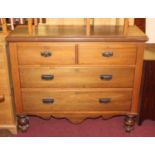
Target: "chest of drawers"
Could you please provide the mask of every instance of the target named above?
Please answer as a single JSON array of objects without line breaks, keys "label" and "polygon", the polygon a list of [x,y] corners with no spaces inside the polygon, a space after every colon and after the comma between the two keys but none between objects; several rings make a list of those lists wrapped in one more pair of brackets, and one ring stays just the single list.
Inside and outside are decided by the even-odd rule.
[{"label": "chest of drawers", "polygon": [[8,71],[8,65],[7,61],[5,45],[5,40],[4,42],[5,36],[4,38],[3,34],[0,34],[0,129],[5,129],[9,130],[13,133],[16,133],[16,121],[14,113],[14,108],[12,102],[12,94],[10,89],[10,85]]},{"label": "chest of drawers", "polygon": [[[37,32],[30,36],[26,34],[24,29],[22,28],[23,33],[22,35],[19,27],[7,38],[9,45],[9,50],[14,88],[17,115],[19,116],[19,127],[25,130],[29,125],[26,115],[33,115],[40,116],[44,118],[48,118],[52,116],[56,118],[66,118],[73,123],[79,123],[88,118],[95,118],[99,117],[108,118],[115,116],[123,115],[126,116],[125,123],[125,127],[126,131],[132,131],[135,119],[138,114],[138,101],[143,59],[144,43],[147,39],[145,35],[136,27],[129,30],[129,36],[124,37],[117,35],[108,37],[101,33],[100,36],[81,36],[75,37],[74,30],[72,36],[64,35],[56,37],[46,31],[41,33]],[[66,31],[64,29],[60,32]],[[45,29],[49,30],[46,26]]]}]

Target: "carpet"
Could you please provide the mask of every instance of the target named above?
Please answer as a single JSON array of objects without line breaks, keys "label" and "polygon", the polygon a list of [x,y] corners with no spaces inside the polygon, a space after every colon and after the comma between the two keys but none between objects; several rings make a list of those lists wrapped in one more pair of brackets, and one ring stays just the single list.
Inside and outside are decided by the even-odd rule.
[{"label": "carpet", "polygon": [[154,137],[155,135],[155,121],[148,120],[144,121],[142,125],[141,126],[135,125],[135,130],[130,133],[127,133],[124,131],[123,124],[124,117],[117,117],[106,120],[101,119],[103,118],[93,119],[88,119],[83,122],[83,123],[75,125],[76,124],[71,124],[68,120],[64,119],[56,119],[52,118],[49,120],[45,120],[35,117],[30,117],[30,127],[27,132],[21,133],[23,132],[18,132],[18,134],[12,136],[17,137]]}]

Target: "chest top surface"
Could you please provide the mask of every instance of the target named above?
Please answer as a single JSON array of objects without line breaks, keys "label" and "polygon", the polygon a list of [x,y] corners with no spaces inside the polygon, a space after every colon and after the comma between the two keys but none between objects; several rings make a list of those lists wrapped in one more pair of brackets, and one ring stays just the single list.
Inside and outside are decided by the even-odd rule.
[{"label": "chest top surface", "polygon": [[85,28],[85,26],[57,26],[45,25],[41,25],[37,27],[33,27],[33,31],[30,35],[28,32],[27,26],[17,26],[15,30],[8,35],[7,40],[7,41],[11,42],[30,41],[30,42],[43,41],[48,42],[53,41],[58,42],[56,41],[65,42],[69,41],[76,42],[81,41],[85,42],[89,41],[104,42],[118,42],[116,41],[125,42],[144,42],[148,39],[146,35],[136,26],[131,26],[130,25],[129,30],[127,35],[123,35],[123,26],[99,26],[91,27],[91,30],[90,35],[86,35]]}]

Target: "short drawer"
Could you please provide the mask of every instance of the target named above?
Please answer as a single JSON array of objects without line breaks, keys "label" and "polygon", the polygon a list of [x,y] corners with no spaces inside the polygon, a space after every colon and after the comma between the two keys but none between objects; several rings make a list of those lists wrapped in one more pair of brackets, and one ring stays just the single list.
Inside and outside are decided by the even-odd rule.
[{"label": "short drawer", "polygon": [[6,72],[6,70],[2,69],[0,69],[0,87],[3,88],[7,88],[7,82],[8,78]]},{"label": "short drawer", "polygon": [[130,109],[132,97],[132,92],[133,91],[124,89],[116,91],[110,90],[103,89],[105,90],[92,90],[74,91],[62,90],[64,89],[58,90],[53,90],[53,91],[46,89],[22,89],[22,95],[23,111],[26,112],[43,112],[64,111],[114,111],[129,111]]},{"label": "short drawer", "polygon": [[97,44],[93,44],[93,43],[91,44],[79,44],[79,64],[93,64],[100,65],[98,64],[105,65],[134,65],[136,62],[136,54],[137,54],[136,50],[137,50],[135,45],[123,44],[118,45],[116,44],[101,44],[103,43]]},{"label": "short drawer", "polygon": [[18,58],[19,64],[22,65],[44,65],[53,64],[51,65],[60,64],[75,64],[75,46],[74,44],[54,43],[20,43],[22,44],[17,44]]},{"label": "short drawer", "polygon": [[0,89],[0,126],[1,124],[3,125],[8,124],[13,122],[13,118],[12,116],[13,114],[11,102],[11,98],[6,91]]},{"label": "short drawer", "polygon": [[40,88],[44,87],[49,88],[47,87],[56,88],[63,88],[61,87],[70,88],[85,88],[89,87],[96,88],[106,88],[110,87],[115,88],[120,88],[124,87],[129,88],[133,87],[134,71],[135,69],[132,67],[120,67],[122,68],[114,67],[50,67],[52,68],[46,67],[40,67],[42,68],[36,67],[32,68],[26,67],[21,67],[20,70],[21,87],[24,88]]}]

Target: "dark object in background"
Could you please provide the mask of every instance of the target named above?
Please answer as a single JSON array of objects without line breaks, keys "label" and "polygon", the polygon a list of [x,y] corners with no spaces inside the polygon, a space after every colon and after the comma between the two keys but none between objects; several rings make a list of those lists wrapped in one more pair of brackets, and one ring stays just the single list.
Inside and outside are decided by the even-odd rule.
[{"label": "dark object in background", "polygon": [[154,120],[155,122],[155,44],[146,44],[145,52],[144,57],[143,77],[141,89],[141,97],[140,110],[139,121],[139,125],[141,125],[144,120],[149,119]]}]

